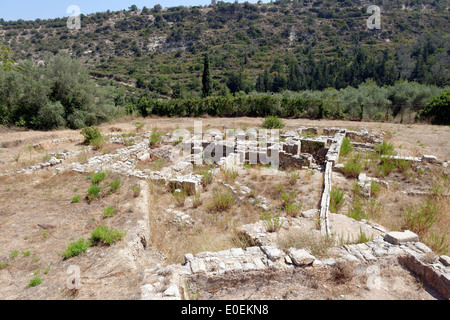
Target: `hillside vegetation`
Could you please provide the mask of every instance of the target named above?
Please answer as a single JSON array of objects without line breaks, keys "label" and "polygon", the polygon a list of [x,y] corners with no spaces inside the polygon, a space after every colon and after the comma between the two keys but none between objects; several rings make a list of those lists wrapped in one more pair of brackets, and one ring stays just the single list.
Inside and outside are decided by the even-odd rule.
[{"label": "hillside vegetation", "polygon": [[[159,4],[150,9],[133,6],[127,10],[81,15],[81,30],[69,30],[66,24],[67,18],[29,21],[0,21],[0,43],[10,48],[8,59],[19,62],[19,67],[14,70],[5,70],[6,62],[2,64],[0,79],[0,118],[2,122],[43,129],[62,126],[81,127],[98,123],[122,114],[199,115],[203,114],[232,116],[273,114],[290,117],[322,117],[356,119],[390,120],[399,117],[399,121],[410,121],[432,98],[443,94],[450,84],[450,52],[448,2],[440,0],[392,1],[362,1],[334,0],[320,1],[295,0],[253,4],[220,3],[211,6],[162,8]],[[50,71],[58,60],[84,70],[71,80],[83,94],[83,101],[70,100],[58,87],[58,76]],[[366,21],[371,14],[366,11],[371,3],[381,6],[381,29],[368,30]],[[20,93],[28,85],[42,96],[33,98]],[[49,110],[55,111],[46,123],[40,121]],[[10,82],[17,84],[16,89],[8,88]],[[37,90],[35,86],[44,86],[47,90]],[[89,75],[100,88],[88,79]],[[240,108],[244,99],[246,108]],[[203,74],[207,64],[208,74]],[[49,75],[42,80],[41,74]]]}]

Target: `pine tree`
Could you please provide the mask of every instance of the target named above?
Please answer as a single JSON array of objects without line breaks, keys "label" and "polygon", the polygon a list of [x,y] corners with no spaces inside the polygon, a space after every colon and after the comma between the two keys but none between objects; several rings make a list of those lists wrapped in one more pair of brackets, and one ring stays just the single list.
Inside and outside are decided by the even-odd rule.
[{"label": "pine tree", "polygon": [[212,80],[210,68],[209,54],[205,52],[204,59],[204,68],[202,80],[203,87],[202,88],[202,97],[204,98],[210,96],[212,93]]},{"label": "pine tree", "polygon": [[260,74],[259,74],[256,81],[255,86],[256,91],[261,92],[265,92],[265,88],[263,78],[264,77]]}]

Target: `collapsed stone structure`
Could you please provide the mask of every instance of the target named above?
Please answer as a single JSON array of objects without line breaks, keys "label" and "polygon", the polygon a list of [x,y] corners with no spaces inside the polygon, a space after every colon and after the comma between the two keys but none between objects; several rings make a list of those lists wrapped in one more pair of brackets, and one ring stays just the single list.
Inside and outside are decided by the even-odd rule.
[{"label": "collapsed stone structure", "polygon": [[244,274],[248,272],[270,270],[276,271],[301,268],[327,268],[332,267],[339,263],[350,263],[360,265],[360,269],[367,271],[371,266],[386,260],[396,260],[403,266],[433,285],[445,298],[450,298],[450,257],[442,256],[438,259],[428,263],[426,257],[432,250],[418,240],[417,235],[408,231],[403,232],[391,232],[366,243],[336,247],[333,254],[338,258],[318,259],[310,254],[307,250],[291,248],[286,252],[275,246],[266,245],[250,247],[245,249],[238,248],[217,252],[204,252],[196,255],[186,254],[184,264],[171,265],[164,268],[159,265],[152,269],[145,270],[145,276],[141,289],[141,299],[145,300],[178,299],[188,296],[184,284],[185,280],[200,274],[209,277],[230,274],[235,275],[240,273]]}]

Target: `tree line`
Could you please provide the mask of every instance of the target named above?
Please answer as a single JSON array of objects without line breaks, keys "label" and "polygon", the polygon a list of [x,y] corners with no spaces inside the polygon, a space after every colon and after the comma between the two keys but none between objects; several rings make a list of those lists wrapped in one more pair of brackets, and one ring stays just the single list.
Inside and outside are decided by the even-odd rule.
[{"label": "tree line", "polygon": [[90,79],[88,71],[77,59],[72,59],[69,55],[62,53],[54,55],[49,52],[40,64],[36,64],[29,60],[15,63],[8,48],[4,46],[0,49],[0,124],[13,125],[35,129],[50,129],[64,127],[77,129],[107,121],[121,113],[119,91],[110,86],[104,87],[98,87],[95,82]]}]

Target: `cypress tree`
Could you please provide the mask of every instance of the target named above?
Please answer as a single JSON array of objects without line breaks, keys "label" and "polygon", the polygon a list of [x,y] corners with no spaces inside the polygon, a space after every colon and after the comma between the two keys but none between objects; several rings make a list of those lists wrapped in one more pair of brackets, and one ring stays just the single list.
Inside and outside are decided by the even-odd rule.
[{"label": "cypress tree", "polygon": [[205,53],[204,58],[204,68],[202,80],[203,87],[202,88],[202,97],[204,98],[210,96],[212,93],[212,79],[210,69],[209,53]]}]

